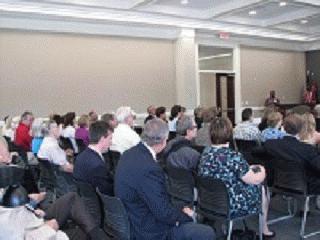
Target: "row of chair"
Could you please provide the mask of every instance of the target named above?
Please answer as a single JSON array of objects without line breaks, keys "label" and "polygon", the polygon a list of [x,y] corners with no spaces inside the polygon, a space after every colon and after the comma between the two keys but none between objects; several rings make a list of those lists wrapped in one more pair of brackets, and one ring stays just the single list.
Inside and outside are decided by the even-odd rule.
[{"label": "row of chair", "polygon": [[[165,169],[167,176],[167,183],[168,193],[170,194],[172,203],[177,206],[197,206],[197,212],[204,217],[210,220],[213,220],[219,218],[224,218],[228,223],[228,240],[231,236],[232,224],[235,219],[232,219],[229,213],[229,201],[228,192],[224,183],[220,180],[209,178],[195,177],[191,172],[180,168],[168,167]],[[303,164],[293,160],[287,159],[270,159],[270,164],[273,169],[273,184],[269,187],[272,193],[274,193],[290,197],[294,199],[302,199],[304,204],[303,216],[301,220],[300,236],[302,240],[320,233],[319,231],[306,234],[307,212],[309,208],[309,203],[311,198],[317,196],[309,190],[305,170]],[[290,212],[288,216],[283,217],[269,221],[270,224],[293,217],[294,213]],[[259,226],[261,226],[261,215],[260,217]],[[197,191],[198,197],[194,196]]]}]

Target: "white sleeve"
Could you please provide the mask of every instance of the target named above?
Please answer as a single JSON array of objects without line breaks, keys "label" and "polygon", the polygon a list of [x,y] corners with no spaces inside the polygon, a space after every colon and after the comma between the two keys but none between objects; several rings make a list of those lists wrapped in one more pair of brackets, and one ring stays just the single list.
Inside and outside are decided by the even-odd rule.
[{"label": "white sleeve", "polygon": [[50,227],[46,225],[42,225],[42,226],[34,230],[33,230],[26,232],[25,237],[24,239],[27,240],[40,240],[38,239],[45,240],[56,240],[56,231]]}]

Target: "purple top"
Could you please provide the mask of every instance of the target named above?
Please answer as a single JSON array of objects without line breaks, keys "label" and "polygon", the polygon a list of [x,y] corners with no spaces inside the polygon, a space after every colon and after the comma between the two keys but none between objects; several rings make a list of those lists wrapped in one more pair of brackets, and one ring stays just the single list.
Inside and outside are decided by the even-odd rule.
[{"label": "purple top", "polygon": [[83,140],[84,143],[87,147],[89,144],[89,132],[87,128],[82,128],[80,127],[76,129],[75,136],[76,139],[80,139]]}]

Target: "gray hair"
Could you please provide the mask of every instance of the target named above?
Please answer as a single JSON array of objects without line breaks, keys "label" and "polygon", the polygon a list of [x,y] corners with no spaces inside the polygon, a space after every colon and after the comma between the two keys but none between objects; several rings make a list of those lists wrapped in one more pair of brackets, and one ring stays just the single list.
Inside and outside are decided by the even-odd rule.
[{"label": "gray hair", "polygon": [[194,128],[193,119],[192,117],[188,116],[183,116],[177,121],[176,130],[177,134],[184,136],[187,134],[187,130],[192,130]]},{"label": "gray hair", "polygon": [[142,134],[142,139],[147,145],[152,147],[153,146],[161,143],[167,139],[169,133],[169,129],[168,128],[167,123],[160,119],[156,118],[151,120],[146,123],[144,130]]},{"label": "gray hair", "polygon": [[124,123],[129,116],[131,115],[135,115],[133,110],[130,107],[126,106],[121,106],[123,107],[119,107],[116,112],[115,115],[116,118],[119,123]]}]

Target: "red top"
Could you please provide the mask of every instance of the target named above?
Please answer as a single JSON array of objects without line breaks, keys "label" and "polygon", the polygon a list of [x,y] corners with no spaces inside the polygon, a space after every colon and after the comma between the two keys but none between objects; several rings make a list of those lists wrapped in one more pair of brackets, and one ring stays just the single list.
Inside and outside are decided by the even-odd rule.
[{"label": "red top", "polygon": [[15,144],[22,147],[25,151],[30,151],[31,147],[32,138],[29,133],[30,129],[30,127],[20,122],[16,130],[15,137]]}]

